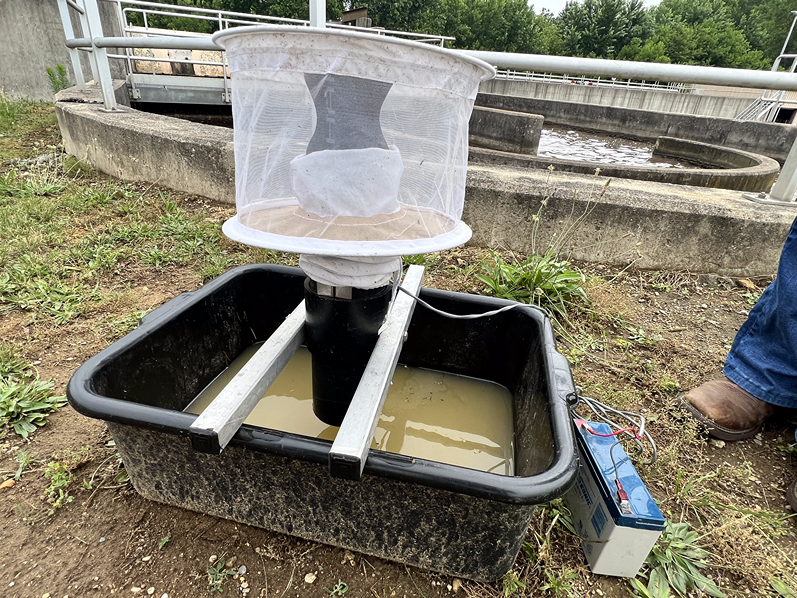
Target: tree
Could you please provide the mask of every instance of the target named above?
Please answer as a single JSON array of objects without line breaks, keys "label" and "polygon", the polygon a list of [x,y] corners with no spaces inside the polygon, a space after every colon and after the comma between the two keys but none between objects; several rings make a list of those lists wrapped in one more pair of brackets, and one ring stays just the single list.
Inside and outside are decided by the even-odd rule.
[{"label": "tree", "polygon": [[640,0],[584,0],[584,3],[570,2],[566,5],[559,18],[559,24],[562,34],[564,48],[568,54],[578,56],[589,56],[612,58],[635,37],[642,39],[647,38],[651,32],[651,23],[647,11]]}]

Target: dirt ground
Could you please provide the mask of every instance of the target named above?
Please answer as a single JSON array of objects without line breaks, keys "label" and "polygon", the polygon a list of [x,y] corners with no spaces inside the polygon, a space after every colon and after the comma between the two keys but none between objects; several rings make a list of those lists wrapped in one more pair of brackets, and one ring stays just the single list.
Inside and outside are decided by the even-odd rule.
[{"label": "dirt ground", "polygon": [[[122,476],[105,423],[81,416],[65,405],[26,441],[12,432],[0,441],[0,478],[13,478],[22,450],[35,459],[12,487],[0,488],[0,595],[12,598],[57,598],[119,594],[179,598],[214,594],[207,570],[223,556],[229,575],[222,575],[218,590],[229,596],[288,596],[407,597],[540,595],[627,597],[626,581],[590,574],[575,537],[555,522],[556,504],[541,507],[527,538],[535,555],[520,554],[514,570],[527,587],[507,587],[505,583],[485,584],[454,578],[144,500]],[[796,529],[783,492],[797,473],[789,446],[794,440],[794,415],[788,411],[775,418],[757,439],[735,443],[708,442],[678,406],[678,392],[718,375],[733,337],[768,280],[742,280],[668,272],[651,273],[583,263],[590,304],[572,315],[572,325],[560,334],[559,347],[571,360],[575,380],[588,395],[619,407],[645,411],[659,448],[658,464],[638,467],[663,511],[673,521],[689,521],[700,534],[700,543],[710,551],[708,574],[730,594],[774,595],[770,581],[794,571]],[[26,310],[0,302],[0,338],[36,369],[42,380],[54,380],[59,395],[76,368],[119,336],[102,325],[110,315],[127,313],[132,305],[143,312],[203,284],[203,276],[191,265],[153,266],[131,259],[103,277],[102,287],[125,289],[127,299],[57,325]],[[473,276],[476,266],[490,256],[484,249],[466,248],[428,257],[426,286],[469,292],[484,292],[484,286]],[[67,463],[74,477],[68,491],[73,500],[55,510],[46,497],[45,465],[54,460]],[[180,197],[182,210],[205,215],[218,226],[231,209],[199,198]],[[35,154],[41,146],[17,142],[19,155]],[[0,174],[16,167],[6,162]]]}]

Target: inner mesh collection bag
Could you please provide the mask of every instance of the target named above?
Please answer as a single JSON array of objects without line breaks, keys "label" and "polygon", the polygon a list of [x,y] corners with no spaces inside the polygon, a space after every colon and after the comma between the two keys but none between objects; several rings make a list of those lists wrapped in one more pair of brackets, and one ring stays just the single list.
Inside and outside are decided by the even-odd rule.
[{"label": "inner mesh collection bag", "polygon": [[213,41],[226,49],[232,80],[236,173],[237,214],[224,225],[224,232],[233,239],[256,246],[315,255],[388,256],[429,252],[456,246],[470,239],[470,229],[460,221],[464,202],[468,144],[468,122],[480,81],[494,76],[495,70],[484,62],[429,45],[366,33],[288,26],[239,27],[214,34]]}]

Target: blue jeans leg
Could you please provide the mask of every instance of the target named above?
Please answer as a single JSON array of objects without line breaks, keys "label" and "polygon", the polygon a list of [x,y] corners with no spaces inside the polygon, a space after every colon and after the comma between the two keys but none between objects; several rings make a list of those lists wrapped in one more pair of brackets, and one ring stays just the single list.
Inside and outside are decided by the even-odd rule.
[{"label": "blue jeans leg", "polygon": [[738,332],[725,362],[724,371],[727,378],[757,398],[782,407],[797,408],[797,218],[791,228],[781,255],[776,279],[765,291]]}]

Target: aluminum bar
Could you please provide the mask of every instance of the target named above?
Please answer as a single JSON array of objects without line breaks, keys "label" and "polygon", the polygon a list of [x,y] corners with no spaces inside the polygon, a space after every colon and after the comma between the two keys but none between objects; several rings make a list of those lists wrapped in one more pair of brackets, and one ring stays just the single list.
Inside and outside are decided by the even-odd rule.
[{"label": "aluminum bar", "polygon": [[[78,10],[82,15],[82,9],[69,0],[58,0],[58,6],[66,41],[68,42],[74,38],[74,33],[71,18],[69,12],[69,5]],[[68,51],[74,74],[77,88],[82,90],[86,87],[82,69],[78,52],[75,48],[69,47],[67,42]]]},{"label": "aluminum bar", "polygon": [[661,81],[704,84],[797,91],[797,75],[790,73],[700,66],[637,62],[601,59],[465,50],[453,50],[457,52],[481,59],[498,68],[543,72],[600,76],[653,81]]},{"label": "aluminum bar", "polygon": [[[415,299],[404,293],[399,293],[392,305],[385,325],[380,335],[330,451],[329,458],[329,467],[331,476],[355,481],[361,478],[367,455],[398,360],[415,306]],[[420,290],[424,274],[423,266],[413,265],[408,269],[401,286],[415,296]]]},{"label": "aluminum bar", "polygon": [[[102,92],[105,110],[110,111],[116,110],[117,106],[113,86],[113,82],[106,50],[103,48],[95,47],[92,55],[96,63],[96,75],[99,79],[98,84],[99,82]],[[96,0],[83,0],[89,32],[92,39],[98,38],[102,38],[103,33],[99,8]]]},{"label": "aluminum bar", "polygon": [[219,454],[224,449],[304,340],[305,305],[303,300],[209,405],[196,419],[189,429],[189,434],[193,449],[202,453]]}]

